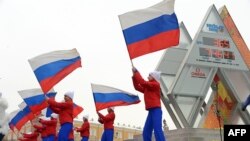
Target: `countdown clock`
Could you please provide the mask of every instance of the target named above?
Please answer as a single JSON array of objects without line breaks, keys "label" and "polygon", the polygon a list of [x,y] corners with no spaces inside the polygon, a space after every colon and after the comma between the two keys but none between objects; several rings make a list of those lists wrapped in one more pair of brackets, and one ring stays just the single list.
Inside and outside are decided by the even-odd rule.
[{"label": "countdown clock", "polygon": [[215,38],[205,37],[201,38],[203,39],[203,45],[214,46],[214,47],[225,48],[230,48],[230,45],[228,40]]},{"label": "countdown clock", "polygon": [[229,40],[225,39],[214,38],[208,37],[202,37],[202,42],[201,42],[203,46],[199,48],[199,50],[200,56],[209,57],[217,59],[224,59],[231,60],[235,60],[235,56],[233,52],[231,51],[230,50],[230,44]]}]

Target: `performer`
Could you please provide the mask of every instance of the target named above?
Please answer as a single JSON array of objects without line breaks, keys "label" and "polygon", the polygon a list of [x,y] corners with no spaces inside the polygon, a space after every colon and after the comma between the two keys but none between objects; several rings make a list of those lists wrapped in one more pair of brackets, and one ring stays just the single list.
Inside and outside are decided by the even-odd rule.
[{"label": "performer", "polygon": [[250,105],[250,95],[248,95],[247,99],[245,101],[242,106],[242,110],[245,111],[248,105]]},{"label": "performer", "polygon": [[143,129],[143,140],[146,141],[151,141],[152,137],[152,133],[154,130],[154,133],[156,141],[165,141],[164,132],[163,134],[162,125],[162,114],[160,98],[161,98],[160,93],[161,93],[160,82],[160,72],[156,71],[151,72],[148,77],[148,81],[144,80],[139,72],[135,67],[132,68],[133,76],[132,78],[133,82],[134,88],[138,91],[144,94],[145,108],[148,112],[147,118]]},{"label": "performer", "polygon": [[24,138],[20,138],[19,140],[30,141],[38,141],[38,139],[37,139],[39,135],[39,134],[38,130],[34,130],[34,132],[26,133],[22,133],[23,137]]},{"label": "performer", "polygon": [[61,126],[58,135],[58,141],[68,141],[68,138],[73,129],[73,100],[74,92],[70,91],[71,92],[66,92],[64,95],[64,102],[56,102],[54,99],[50,98],[50,100],[47,96],[48,103],[50,107],[52,110],[53,111],[59,115],[59,119],[60,125]]},{"label": "performer", "polygon": [[107,109],[108,113],[106,116],[103,115],[99,112],[97,112],[97,113],[99,117],[98,121],[102,124],[104,124],[104,131],[102,135],[101,141],[113,141],[114,130],[114,126],[113,126],[115,118],[114,107],[110,107]]},{"label": "performer", "polygon": [[57,130],[56,132],[57,126],[57,119],[58,115],[54,113],[52,113],[50,119],[46,120],[41,119],[39,122],[47,128],[45,128],[47,136],[46,137],[46,141],[55,141],[56,134]]},{"label": "performer", "polygon": [[[35,124],[33,126],[36,130],[39,134],[40,133],[42,140],[43,141],[47,141],[47,133],[46,126],[42,124],[41,125]],[[40,118],[39,121],[42,120],[46,120],[46,117],[42,116],[43,117],[38,117]]]},{"label": "performer", "polygon": [[4,137],[8,132],[9,128],[8,124],[9,118],[7,112],[6,114],[6,110],[8,107],[8,103],[6,99],[2,97],[2,93],[0,91],[0,141],[2,141]]},{"label": "performer", "polygon": [[82,138],[81,141],[88,141],[89,137],[90,132],[89,134],[90,126],[90,125],[88,121],[88,115],[84,115],[83,118],[83,123],[81,127],[80,128],[76,127],[75,130],[78,132],[80,132]]}]

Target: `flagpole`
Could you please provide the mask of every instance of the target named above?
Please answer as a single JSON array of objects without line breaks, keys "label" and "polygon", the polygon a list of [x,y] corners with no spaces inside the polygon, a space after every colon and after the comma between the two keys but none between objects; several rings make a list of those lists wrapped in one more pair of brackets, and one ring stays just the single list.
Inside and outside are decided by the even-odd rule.
[{"label": "flagpole", "polygon": [[[35,117],[34,119],[30,120],[30,122],[32,126],[33,127],[34,127],[33,120],[38,118],[38,116],[38,115],[33,113]],[[39,120],[40,119],[38,119],[38,120]]]},{"label": "flagpole", "polygon": [[133,68],[134,66],[134,65],[132,61],[132,59],[130,59],[130,61]]},{"label": "flagpole", "polygon": [[34,126],[32,119],[31,121],[30,121],[32,126]]},{"label": "flagpole", "polygon": [[127,46],[127,51],[129,55],[130,61],[133,68],[134,66],[134,65],[132,61],[131,57],[129,53],[128,47]]},{"label": "flagpole", "polygon": [[18,139],[19,136],[15,133],[15,131],[13,130],[15,130],[14,128],[12,131]]}]

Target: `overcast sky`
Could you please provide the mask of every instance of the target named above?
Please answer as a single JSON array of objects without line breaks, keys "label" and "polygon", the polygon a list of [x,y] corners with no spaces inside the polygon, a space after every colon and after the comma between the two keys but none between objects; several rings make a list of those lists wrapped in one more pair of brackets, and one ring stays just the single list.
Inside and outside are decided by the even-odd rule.
[{"label": "overcast sky", "polygon": [[[139,126],[143,126],[147,113],[144,108],[143,95],[134,90],[131,79],[132,74],[131,69],[131,65],[119,21],[118,15],[134,10],[148,7],[162,1],[160,0],[0,0],[0,80],[0,90],[9,103],[8,113],[18,108],[18,104],[23,102],[17,91],[22,90],[36,88],[41,88],[27,60],[38,55],[52,51],[76,48],[80,54],[82,61],[82,68],[78,68],[54,87],[54,90],[58,92],[57,100],[61,100],[63,95],[66,91],[75,90],[75,103],[84,107],[84,113],[88,113],[91,118],[97,119],[90,83],[102,84],[138,94],[142,102],[139,104],[126,107],[118,107],[115,109],[116,115],[116,123]],[[194,37],[209,7],[214,3],[217,9],[225,5],[227,7],[241,34],[248,46],[250,46],[250,34],[249,30],[250,20],[249,16],[250,10],[250,0],[176,0],[175,9],[179,22],[183,21],[192,38]],[[145,79],[149,72],[155,69],[163,51],[159,51],[133,60],[134,64],[141,73]],[[170,120],[163,105],[163,118]]]}]

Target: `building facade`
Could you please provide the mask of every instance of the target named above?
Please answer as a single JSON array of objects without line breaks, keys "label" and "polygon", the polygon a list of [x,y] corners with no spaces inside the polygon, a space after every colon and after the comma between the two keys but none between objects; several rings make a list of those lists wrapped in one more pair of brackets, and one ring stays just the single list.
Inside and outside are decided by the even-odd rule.
[{"label": "building facade", "polygon": [[[125,140],[132,139],[137,135],[140,135],[142,132],[141,128],[136,127],[132,127],[123,125],[122,126],[118,125],[116,125],[114,131],[114,141],[121,141]],[[4,141],[15,141],[22,137],[21,133],[25,133],[30,132],[34,130],[32,126],[31,122],[29,122],[22,127],[21,131],[15,130],[14,129],[14,133],[11,129],[8,134],[5,136]],[[102,136],[103,130],[103,125],[95,122],[94,121],[90,121],[90,134],[89,141],[100,141]],[[79,141],[81,140],[80,133],[76,132],[74,132],[74,137],[75,141]],[[81,127],[83,121],[74,120],[74,127]],[[33,121],[33,124],[37,123],[37,121]],[[41,140],[40,136],[39,138],[39,141]],[[59,128],[59,125],[58,126]]]},{"label": "building facade", "polygon": [[[129,139],[133,139],[134,136],[142,133],[142,130],[134,127],[135,128],[131,127],[122,125],[123,126],[116,125],[114,131],[114,141],[121,141]],[[90,134],[89,141],[100,141],[102,136],[103,130],[103,125],[101,124],[90,121]],[[80,127],[82,125],[82,121],[75,121],[74,123],[74,127]],[[75,132],[75,140],[79,140],[81,139],[80,134]]]}]

